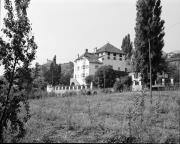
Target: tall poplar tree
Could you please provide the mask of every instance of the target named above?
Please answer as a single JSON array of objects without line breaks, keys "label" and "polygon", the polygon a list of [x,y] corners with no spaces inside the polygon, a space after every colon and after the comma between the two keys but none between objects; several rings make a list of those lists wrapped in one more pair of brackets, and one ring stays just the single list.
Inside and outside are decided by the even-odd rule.
[{"label": "tall poplar tree", "polygon": [[45,73],[44,78],[45,76],[45,81],[49,84],[54,86],[57,85],[61,84],[60,80],[61,82],[61,64],[57,64],[56,61],[56,55],[55,55],[52,62],[50,66],[50,69]]},{"label": "tall poplar tree", "polygon": [[[24,123],[28,120],[29,116],[29,107],[27,99],[29,85],[31,82],[31,70],[29,67],[31,63],[35,58],[35,54],[36,52],[37,46],[34,41],[34,36],[31,35],[31,26],[29,20],[27,16],[27,9],[31,0],[4,0],[5,5],[4,7],[7,13],[7,15],[4,19],[5,28],[2,29],[3,37],[0,37],[0,60],[4,66],[5,71],[4,73],[4,77],[6,80],[6,86],[0,89],[0,143],[7,142],[5,141],[6,137],[5,133],[10,129],[9,137],[13,140],[7,139],[11,142],[16,142],[25,135],[25,130]],[[21,113],[21,109],[25,108],[25,113]]]},{"label": "tall poplar tree", "polygon": [[133,48],[132,43],[130,39],[130,34],[127,34],[123,39],[121,49],[122,47],[122,49],[126,56],[126,58],[131,58],[132,54],[132,52]]},{"label": "tall poplar tree", "polygon": [[165,21],[161,19],[161,10],[162,12],[161,0],[138,0],[136,6],[137,13],[135,31],[135,38],[134,42],[135,48],[135,53],[134,58],[135,56],[135,68],[136,72],[140,72],[143,80],[144,84],[148,84],[149,80],[148,79],[148,73],[150,72],[149,63],[149,43],[150,45],[150,51],[152,67],[152,80],[155,81],[157,72],[159,72],[163,71],[165,61],[162,56],[162,50],[164,45],[164,41],[163,38],[165,34],[164,31],[164,25]]}]

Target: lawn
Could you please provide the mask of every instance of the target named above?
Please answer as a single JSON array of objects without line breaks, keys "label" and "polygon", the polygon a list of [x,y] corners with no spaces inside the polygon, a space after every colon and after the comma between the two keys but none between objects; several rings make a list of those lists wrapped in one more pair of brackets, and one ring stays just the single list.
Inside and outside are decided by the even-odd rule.
[{"label": "lawn", "polygon": [[125,142],[129,141],[134,142],[154,142],[158,143],[171,142],[178,143],[180,126],[179,127],[180,115],[180,91],[164,91],[162,92],[153,92],[153,103],[151,107],[150,102],[149,95],[146,91],[145,95],[140,92],[115,93],[109,94],[100,94],[92,96],[82,96],[60,97],[44,97],[38,100],[30,100],[31,117],[26,126],[27,128],[27,135],[21,142],[68,142],[107,142]]}]

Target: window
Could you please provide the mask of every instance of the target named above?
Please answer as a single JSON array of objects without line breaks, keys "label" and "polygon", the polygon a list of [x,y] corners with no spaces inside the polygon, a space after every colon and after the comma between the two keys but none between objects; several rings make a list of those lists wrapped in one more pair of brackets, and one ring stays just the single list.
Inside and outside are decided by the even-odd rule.
[{"label": "window", "polygon": [[135,85],[139,85],[139,82],[137,81],[135,81]]},{"label": "window", "polygon": [[85,73],[82,73],[82,77],[85,77]]},{"label": "window", "polygon": [[119,57],[122,57],[122,54],[119,54]]},{"label": "window", "polygon": [[119,60],[122,61],[122,58],[120,56]]},{"label": "window", "polygon": [[125,68],[125,72],[127,72],[127,68]]},{"label": "window", "polygon": [[84,66],[83,64],[82,69],[85,69],[85,65]]},{"label": "window", "polygon": [[110,59],[110,56],[108,56],[108,59]]},{"label": "window", "polygon": [[95,65],[95,69],[96,69],[100,66],[97,65]]},{"label": "window", "polygon": [[113,56],[114,56],[113,59],[116,60],[116,53],[114,53]]},{"label": "window", "polygon": [[108,65],[112,68],[114,67],[112,65]]},{"label": "window", "polygon": [[118,71],[120,71],[120,67],[118,67]]},{"label": "window", "polygon": [[134,79],[135,77],[137,79],[138,77],[138,73],[135,73],[134,75]]},{"label": "window", "polygon": [[110,52],[108,52],[108,56],[110,56]]}]

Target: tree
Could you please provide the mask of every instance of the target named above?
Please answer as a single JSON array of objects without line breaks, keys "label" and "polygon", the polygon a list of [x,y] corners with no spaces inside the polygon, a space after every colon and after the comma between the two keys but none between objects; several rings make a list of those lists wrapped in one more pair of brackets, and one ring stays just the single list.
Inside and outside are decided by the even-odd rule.
[{"label": "tree", "polygon": [[132,54],[132,52],[133,48],[132,43],[130,39],[130,34],[127,35],[123,38],[122,45],[121,47],[126,56],[126,58],[131,58]]},{"label": "tree", "polygon": [[34,79],[38,78],[40,75],[40,67],[39,63],[36,62],[34,70]]},{"label": "tree", "polygon": [[131,76],[124,76],[122,77],[117,81],[114,83],[114,90],[117,91],[121,91],[126,88],[129,89],[130,89],[130,87],[132,84],[132,80]]},{"label": "tree", "polygon": [[33,77],[32,75],[33,78],[32,87],[33,90],[31,91],[33,95],[33,92],[38,91],[45,90],[45,89],[47,85],[47,84],[44,79],[44,78],[40,72],[41,70],[39,63],[36,63],[35,66],[35,68],[33,68],[33,74],[32,72]]},{"label": "tree", "polygon": [[45,76],[45,81],[49,84],[54,86],[60,84],[61,76],[61,65],[56,63],[56,54],[53,59],[53,61],[50,66],[50,69],[45,73],[44,78]]},{"label": "tree", "polygon": [[90,85],[92,81],[94,86],[95,85],[94,82],[94,75],[90,75],[85,78],[86,84]]},{"label": "tree", "polygon": [[70,80],[73,76],[74,70],[74,66],[73,62],[68,62],[70,63],[61,64],[61,78],[60,82],[61,84],[66,86],[70,85]]},{"label": "tree", "polygon": [[137,13],[135,31],[135,39],[134,43],[135,47],[135,56],[134,54],[135,60],[134,66],[136,72],[140,72],[142,77],[142,80],[144,84],[148,84],[148,73],[150,72],[149,55],[149,46],[150,48],[150,56],[152,67],[152,80],[155,81],[157,72],[161,72],[166,69],[164,69],[165,60],[162,56],[162,49],[164,45],[164,41],[163,38],[165,34],[164,31],[164,20],[161,19],[161,11],[162,7],[161,4],[161,0],[138,0],[136,5]]},{"label": "tree", "polygon": [[[6,38],[0,37],[0,60],[4,66],[5,71],[4,73],[4,77],[8,83],[3,87],[3,93],[0,93],[0,141],[1,143],[5,142],[4,131],[10,129],[13,137],[12,141],[14,142],[18,141],[18,139],[24,137],[25,133],[24,123],[28,120],[29,116],[29,107],[27,99],[29,82],[31,81],[30,76],[31,70],[29,67],[31,63],[34,59],[37,46],[34,41],[34,36],[30,36],[31,26],[26,11],[31,0],[24,0],[22,1],[16,0],[13,2],[10,0],[5,0],[5,6],[4,6],[7,11],[7,15],[4,19],[5,28],[2,30]],[[21,111],[21,108],[23,108],[23,104],[26,111],[26,113],[22,119],[18,116]]]},{"label": "tree", "polygon": [[115,72],[112,68],[112,66],[102,66],[96,71],[95,76],[95,80],[97,84],[97,86],[98,84],[100,88],[106,88],[113,87],[114,81],[115,83],[116,76]]}]

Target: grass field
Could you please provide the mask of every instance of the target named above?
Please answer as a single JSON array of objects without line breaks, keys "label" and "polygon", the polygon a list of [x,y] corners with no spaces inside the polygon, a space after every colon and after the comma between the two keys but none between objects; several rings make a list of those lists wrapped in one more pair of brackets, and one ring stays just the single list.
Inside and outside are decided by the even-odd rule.
[{"label": "grass field", "polygon": [[158,143],[171,142],[178,143],[180,126],[179,127],[180,115],[180,92],[174,91],[169,92],[165,91],[163,92],[153,92],[153,104],[151,108],[149,101],[150,101],[148,93],[143,94],[139,92],[116,93],[110,94],[100,94],[93,96],[83,96],[59,97],[50,97],[37,100],[30,100],[31,117],[27,124],[27,136],[21,141],[24,142],[86,142],[125,142],[129,141],[134,142],[154,142]]}]

